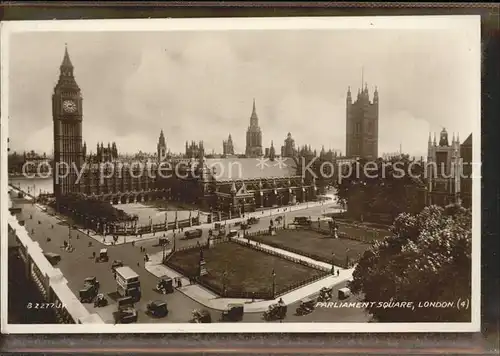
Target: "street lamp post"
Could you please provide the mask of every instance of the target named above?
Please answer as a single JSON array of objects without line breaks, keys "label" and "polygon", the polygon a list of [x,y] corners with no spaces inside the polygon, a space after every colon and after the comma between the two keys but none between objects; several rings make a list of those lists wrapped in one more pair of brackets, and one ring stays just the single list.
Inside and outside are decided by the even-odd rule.
[{"label": "street lamp post", "polygon": [[335,257],[335,253],[332,252],[332,268],[331,270],[332,276],[335,272],[335,263],[334,265]]},{"label": "street lamp post", "polygon": [[349,256],[350,248],[347,248],[346,251],[346,267],[349,268]]},{"label": "street lamp post", "polygon": [[273,269],[272,274],[272,297],[274,300],[275,294],[275,289],[276,285],[275,281],[276,275],[275,271]]},{"label": "street lamp post", "polygon": [[224,271],[223,276],[223,281],[222,292],[222,296],[225,297],[226,293],[227,274],[227,271]]}]

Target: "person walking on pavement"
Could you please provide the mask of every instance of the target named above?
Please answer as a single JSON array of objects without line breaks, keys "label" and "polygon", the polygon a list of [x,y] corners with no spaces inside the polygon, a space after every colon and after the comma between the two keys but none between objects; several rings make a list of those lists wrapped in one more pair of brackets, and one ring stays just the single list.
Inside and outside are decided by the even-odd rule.
[{"label": "person walking on pavement", "polygon": [[339,272],[340,273],[338,268],[337,271],[337,276],[339,276]]}]

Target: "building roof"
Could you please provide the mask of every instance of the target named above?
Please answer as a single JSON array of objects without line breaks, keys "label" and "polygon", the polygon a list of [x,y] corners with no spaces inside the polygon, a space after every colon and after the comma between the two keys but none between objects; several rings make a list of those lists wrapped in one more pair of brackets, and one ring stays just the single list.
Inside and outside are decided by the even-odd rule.
[{"label": "building roof", "polygon": [[462,145],[467,146],[472,146],[472,132],[467,138],[462,144]]},{"label": "building roof", "polygon": [[212,159],[206,159],[205,163],[207,166],[213,173],[215,180],[239,180],[265,178],[291,177],[297,175],[297,166],[292,158],[284,158],[283,161],[277,159],[273,161],[267,159],[245,158],[216,158]]}]

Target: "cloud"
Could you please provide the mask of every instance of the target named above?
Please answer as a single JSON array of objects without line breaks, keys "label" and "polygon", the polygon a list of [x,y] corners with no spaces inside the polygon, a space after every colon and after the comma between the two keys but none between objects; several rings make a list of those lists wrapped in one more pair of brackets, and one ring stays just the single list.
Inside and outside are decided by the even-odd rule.
[{"label": "cloud", "polygon": [[169,149],[175,152],[182,151],[186,141],[203,140],[207,151],[222,152],[222,142],[231,133],[237,151],[244,152],[245,135],[255,97],[265,147],[273,141],[278,151],[289,131],[299,145],[307,144],[320,151],[321,147],[345,150],[345,105],[347,86],[356,93],[361,84],[361,67],[371,92],[378,86],[380,101],[379,126],[379,153],[397,151],[401,142],[404,150],[411,154],[419,155],[427,149],[428,130],[439,131],[443,125],[451,132],[458,131],[464,139],[471,132],[477,117],[479,72],[471,69],[479,66],[479,54],[469,49],[477,47],[474,39],[461,30],[406,30],[348,31],[318,30],[314,31],[203,31],[136,33],[101,32],[97,33],[60,32],[15,34],[11,42],[9,82],[10,95],[9,106],[11,146],[13,150],[42,150],[50,152],[52,148],[52,131],[51,95],[56,81],[66,41],[75,67],[75,75],[84,97],[83,134],[89,148],[93,150],[97,142],[116,141],[120,151],[131,152],[141,151],[155,152],[160,129],[164,130]]}]

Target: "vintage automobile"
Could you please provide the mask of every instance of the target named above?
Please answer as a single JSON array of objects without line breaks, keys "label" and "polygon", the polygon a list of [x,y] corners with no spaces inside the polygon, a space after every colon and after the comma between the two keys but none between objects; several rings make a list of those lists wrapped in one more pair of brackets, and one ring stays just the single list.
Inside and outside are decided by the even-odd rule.
[{"label": "vintage automobile", "polygon": [[268,310],[265,311],[263,316],[266,321],[273,320],[280,320],[285,318],[286,316],[287,310],[287,306],[284,304],[280,303],[276,303],[269,306]]},{"label": "vintage automobile", "polygon": [[83,303],[91,303],[97,295],[99,290],[100,285],[96,278],[97,277],[89,277],[85,279],[84,283],[84,287],[79,291],[80,301]]},{"label": "vintage automobile", "polygon": [[155,291],[156,291],[163,294],[172,293],[174,292],[173,282],[172,278],[171,278],[164,276],[158,282],[156,286]]},{"label": "vintage automobile", "polygon": [[107,249],[101,249],[98,256],[96,257],[95,261],[98,262],[108,262],[109,260],[108,252]]},{"label": "vintage automobile", "polygon": [[238,231],[233,229],[231,229],[228,234],[227,237],[231,238],[232,237],[237,237],[238,235]]},{"label": "vintage automobile", "polygon": [[120,260],[113,260],[111,268],[113,272],[116,268],[120,267],[123,267],[124,265],[122,261]]},{"label": "vintage automobile", "polygon": [[249,226],[246,222],[242,222],[240,225],[240,229],[243,230],[245,230],[249,228]]},{"label": "vintage automobile", "polygon": [[251,218],[247,219],[247,224],[250,225],[254,225],[258,223],[259,221],[259,219],[255,217],[249,217]]},{"label": "vintage automobile", "polygon": [[166,301],[156,300],[147,304],[147,313],[155,317],[163,317],[167,316],[168,312],[167,303]]},{"label": "vintage automobile", "polygon": [[311,313],[315,308],[316,300],[313,298],[307,298],[302,300],[298,308],[297,306],[296,313],[298,315],[305,315]]},{"label": "vintage automobile", "polygon": [[345,299],[349,298],[351,295],[351,290],[348,288],[342,288],[338,290],[338,299],[342,300]]},{"label": "vintage automobile", "polygon": [[312,220],[307,217],[304,216],[294,217],[294,224],[302,226],[308,226],[312,224]]},{"label": "vintage automobile", "polygon": [[333,288],[328,288],[324,287],[320,289],[318,297],[318,301],[323,302],[325,302],[331,300],[333,296]]},{"label": "vintage automobile", "polygon": [[240,321],[243,319],[244,309],[244,305],[242,304],[229,304],[225,310],[223,312],[221,318],[222,321],[230,321],[234,322],[236,321]]},{"label": "vintage automobile", "polygon": [[212,322],[210,312],[207,310],[204,309],[200,310],[193,310],[192,314],[193,318],[191,320],[192,323],[210,323]]},{"label": "vintage automobile", "polygon": [[273,220],[277,223],[281,223],[283,219],[283,216],[279,216],[277,217]]},{"label": "vintage automobile", "polygon": [[132,297],[125,297],[118,299],[118,309],[115,315],[115,323],[132,323],[137,321],[138,317],[137,311],[134,306],[133,299]]},{"label": "vintage automobile", "polygon": [[104,294],[100,293],[98,293],[94,301],[94,307],[103,307],[108,305],[108,301],[105,297]]},{"label": "vintage automobile", "polygon": [[184,235],[184,239],[192,239],[201,237],[203,233],[202,229],[193,229],[195,230],[186,231]]},{"label": "vintage automobile", "polygon": [[161,246],[168,245],[170,243],[169,239],[165,237],[160,237],[158,241],[158,245]]},{"label": "vintage automobile", "polygon": [[44,253],[44,255],[51,265],[54,266],[58,264],[61,260],[61,256],[59,254],[53,253]]}]

